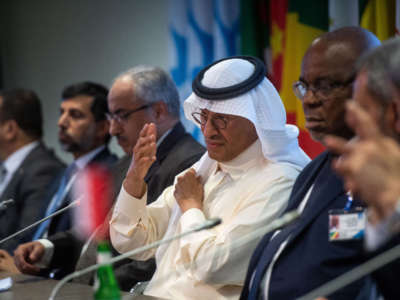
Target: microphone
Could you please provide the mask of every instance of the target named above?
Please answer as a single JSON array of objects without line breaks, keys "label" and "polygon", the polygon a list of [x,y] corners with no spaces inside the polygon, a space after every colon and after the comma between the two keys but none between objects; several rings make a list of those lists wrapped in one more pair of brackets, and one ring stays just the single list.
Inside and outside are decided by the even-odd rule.
[{"label": "microphone", "polygon": [[[79,199],[75,200],[65,207],[58,210],[44,218],[39,220],[12,234],[1,240],[0,241],[0,245],[5,242],[23,233],[40,224],[47,220],[52,218],[75,206],[79,205],[80,199],[79,197]],[[7,201],[13,201],[8,203],[14,203],[14,199],[6,200]],[[6,201],[4,201],[0,203],[0,208],[2,207],[1,205]]]},{"label": "microphone", "polygon": [[349,284],[367,275],[391,262],[395,260],[400,258],[400,245],[398,245],[378,255],[364,263],[343,274],[328,282],[315,289],[299,298],[297,300],[313,300],[318,297],[322,297],[327,296],[339,290]]},{"label": "microphone", "polygon": [[[211,228],[221,223],[223,221],[219,218],[214,218],[208,220],[201,225],[197,227],[180,234],[167,239],[163,239],[142,247],[130,251],[113,258],[106,263],[98,264],[93,265],[79,271],[76,271],[65,277],[60,281],[57,284],[54,288],[48,300],[54,300],[55,297],[60,288],[67,282],[72,279],[96,270],[100,267],[105,265],[114,263],[137,254],[159,246],[159,245],[170,242],[174,240],[198,231]],[[237,248],[246,244],[251,240],[258,237],[281,228],[296,220],[300,215],[296,209],[285,214],[281,217],[269,223],[268,225],[262,226],[253,232],[234,241],[234,247]]]},{"label": "microphone", "polygon": [[193,229],[196,231],[201,231],[205,229],[209,229],[214,227],[222,223],[222,222],[221,218],[212,218],[207,220],[202,224],[202,225],[196,228]]},{"label": "microphone", "polygon": [[72,273],[66,276],[56,284],[51,293],[49,300],[54,300],[56,295],[60,289],[65,283],[74,278],[88,273],[94,271],[102,266],[109,265],[124,259],[148,250],[157,247],[162,244],[171,242],[172,241],[191,234],[195,232],[201,231],[205,229],[209,229],[220,224],[223,221],[219,218],[213,218],[208,220],[202,224],[184,232],[166,239],[162,239],[145,246],[132,250],[120,255],[113,258],[106,262],[95,264],[86,268]]},{"label": "microphone", "polygon": [[9,200],[4,200],[1,202],[0,203],[0,211],[3,211],[7,209],[12,205],[14,205],[15,202],[14,199],[7,199]]}]

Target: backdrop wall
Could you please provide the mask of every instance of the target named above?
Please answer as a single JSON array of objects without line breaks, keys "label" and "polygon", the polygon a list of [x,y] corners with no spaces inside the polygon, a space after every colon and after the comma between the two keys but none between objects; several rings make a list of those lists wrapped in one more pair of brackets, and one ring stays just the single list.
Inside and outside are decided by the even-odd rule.
[{"label": "backdrop wall", "polygon": [[[45,142],[64,160],[69,162],[73,158],[60,149],[57,138],[57,123],[61,90],[65,85],[84,80],[90,80],[102,83],[109,87],[114,77],[123,71],[138,64],[148,64],[155,65],[168,69],[168,1],[162,0],[112,0],[69,1],[63,0],[42,0],[38,1],[20,0],[12,1],[1,1],[1,47],[2,87],[7,88],[22,87],[34,89],[42,100],[45,119]],[[120,155],[123,153],[114,141],[111,148]]]}]

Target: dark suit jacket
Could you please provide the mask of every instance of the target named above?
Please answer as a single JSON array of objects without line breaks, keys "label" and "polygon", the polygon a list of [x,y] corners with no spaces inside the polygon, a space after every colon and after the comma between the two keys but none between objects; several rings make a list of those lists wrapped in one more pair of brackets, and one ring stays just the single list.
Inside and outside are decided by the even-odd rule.
[{"label": "dark suit jacket", "polygon": [[[13,175],[9,183],[0,198],[0,201],[11,199],[15,201],[14,205],[5,210],[0,213],[0,239],[4,238],[13,233],[33,223],[41,218],[42,207],[47,206],[50,201],[45,196],[50,183],[57,174],[62,172],[64,166],[56,156],[41,143],[31,151]],[[0,247],[5,249],[12,253],[18,244],[30,241],[35,231],[31,230],[4,243]]]},{"label": "dark suit jacket", "polygon": [[[48,236],[55,234],[55,233],[67,230],[71,228],[72,210],[63,213],[53,218],[50,223],[48,231]],[[101,164],[105,166],[110,167],[117,161],[117,157],[113,154],[111,154],[109,150],[106,148],[101,151],[90,161],[88,165],[93,164]],[[52,189],[50,191],[50,197],[49,202],[53,196],[57,191],[62,178],[64,174],[60,174],[60,176],[56,180],[55,184],[52,185]],[[62,204],[60,208],[65,206],[71,202],[70,193],[68,193],[64,199]]]},{"label": "dark suit jacket", "polygon": [[[400,287],[399,283],[400,269],[400,259],[398,259],[382,267],[373,273],[372,277],[376,284],[379,292],[383,295],[385,300],[396,300],[400,299]],[[376,251],[372,253],[368,253],[368,258],[371,258],[400,244],[400,234],[398,234]]]},{"label": "dark suit jacket", "polygon": [[[326,282],[351,269],[362,262],[363,241],[328,242],[328,211],[332,209],[343,209],[347,201],[347,197],[343,187],[343,182],[330,167],[332,162],[330,153],[324,152],[309,164],[304,169],[297,178],[290,197],[287,211],[297,208],[310,188],[314,184],[313,189],[306,206],[299,220],[285,228],[271,240],[272,233],[264,236],[254,252],[250,262],[244,288],[240,299],[257,299],[260,292],[260,283],[274,255],[282,242],[290,235],[289,242],[274,265],[269,286],[269,299],[294,299],[301,296]],[[359,281],[328,297],[331,299],[355,299],[358,294],[363,282]],[[253,281],[249,292],[249,284],[255,270]],[[358,206],[361,202],[355,201],[354,205]]]},{"label": "dark suit jacket", "polygon": [[[156,155],[157,159],[151,167],[145,178],[148,186],[148,204],[156,200],[165,188],[172,184],[176,175],[193,165],[201,156],[206,150],[190,136],[184,129],[181,123],[178,123],[162,142],[158,147]],[[80,259],[81,252],[84,242],[79,240],[72,230],[68,232],[60,233],[49,238],[54,243],[55,247],[54,255],[51,264],[52,267],[61,267],[69,272],[74,270],[79,258],[80,269],[96,262],[96,247],[95,243],[90,243],[88,249]],[[155,270],[155,263],[154,258],[144,262],[127,259],[115,264],[114,265],[114,271],[121,288],[128,291],[136,282],[150,280]],[[113,172],[116,186],[115,190],[119,191],[130,163],[130,158],[126,157],[116,164],[116,168]],[[81,279],[76,281],[89,283],[92,276]],[[118,255],[115,249],[113,255]],[[65,255],[65,253],[72,253],[72,255]]]}]

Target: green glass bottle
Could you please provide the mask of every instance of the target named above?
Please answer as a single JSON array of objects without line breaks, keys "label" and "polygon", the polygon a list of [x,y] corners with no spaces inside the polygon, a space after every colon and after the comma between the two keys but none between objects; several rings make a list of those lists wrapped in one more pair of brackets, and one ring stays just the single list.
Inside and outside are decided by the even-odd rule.
[{"label": "green glass bottle", "polygon": [[[94,299],[97,300],[121,300],[121,295],[120,290],[117,282],[111,265],[107,265],[100,267],[97,271],[95,286]],[[110,250],[109,243],[105,241],[101,241],[103,242],[99,242],[97,250],[97,262],[101,263],[109,261],[111,258],[111,254]]]}]

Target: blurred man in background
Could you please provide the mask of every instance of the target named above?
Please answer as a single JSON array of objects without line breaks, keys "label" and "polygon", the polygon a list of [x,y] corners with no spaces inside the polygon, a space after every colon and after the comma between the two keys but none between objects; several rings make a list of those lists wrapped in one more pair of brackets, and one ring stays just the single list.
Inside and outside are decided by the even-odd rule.
[{"label": "blurred man in background", "polygon": [[[0,240],[29,225],[38,220],[42,215],[42,208],[48,205],[50,199],[45,197],[50,183],[58,173],[62,171],[63,165],[58,158],[54,156],[53,152],[47,149],[42,141],[43,132],[42,128],[43,124],[41,104],[39,98],[33,91],[24,89],[7,90],[0,93],[0,202],[1,206],[0,213]],[[0,245],[4,249],[11,253],[19,243],[31,240],[34,232],[29,231]],[[13,201],[7,206],[6,204],[8,200]]]}]

